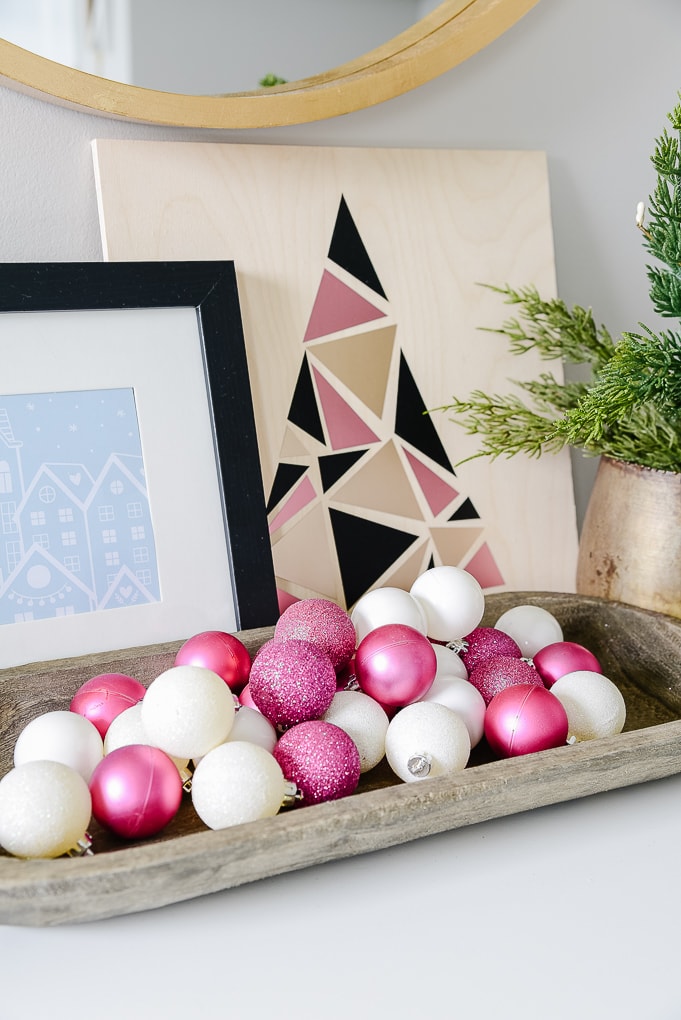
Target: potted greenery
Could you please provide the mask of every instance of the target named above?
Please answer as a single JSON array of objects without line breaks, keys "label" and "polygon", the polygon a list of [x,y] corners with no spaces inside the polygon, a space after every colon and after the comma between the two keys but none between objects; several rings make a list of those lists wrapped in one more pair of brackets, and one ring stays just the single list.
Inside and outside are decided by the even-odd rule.
[{"label": "potted greenery", "polygon": [[[569,445],[601,459],[581,532],[577,572],[577,592],[610,598],[681,617],[681,335],[671,330],[654,331],[641,324],[641,332],[625,332],[616,343],[604,326],[595,324],[591,311],[577,306],[571,309],[558,299],[543,300],[533,285],[520,289],[493,287],[518,313],[493,332],[505,336],[514,355],[534,350],[541,358],[586,366],[592,376],[588,382],[562,382],[550,370],[531,381],[516,383],[518,392],[502,396],[475,391],[466,399],[457,399],[437,410],[452,412],[453,420],[480,439],[478,455],[492,458],[522,454],[537,456]],[[646,266],[653,309],[661,316],[681,320],[681,102],[667,115],[675,134],[663,129],[651,158],[657,174],[656,190],[649,198],[647,222],[643,202],[637,208],[636,223],[643,234],[645,248],[660,264]]]}]

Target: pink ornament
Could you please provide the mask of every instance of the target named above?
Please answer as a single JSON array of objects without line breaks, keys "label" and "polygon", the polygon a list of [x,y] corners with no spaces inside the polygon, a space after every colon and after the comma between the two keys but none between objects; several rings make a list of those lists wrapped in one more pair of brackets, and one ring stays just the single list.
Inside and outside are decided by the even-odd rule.
[{"label": "pink ornament", "polygon": [[598,660],[586,647],[578,643],[567,641],[560,641],[548,645],[537,651],[533,659],[534,666],[541,677],[546,687],[550,689],[557,679],[569,673],[584,670],[599,673],[603,673]]},{"label": "pink ornament", "polygon": [[252,698],[250,688],[250,682],[244,686],[239,695],[239,703],[243,706],[259,711]]},{"label": "pink ornament", "polygon": [[141,839],[154,835],[170,822],[178,811],[182,797],[182,780],[176,766],[164,752],[153,746],[136,744],[120,747],[105,756],[92,775],[89,786],[92,799],[92,813],[98,822],[124,839]]},{"label": "pink ornament", "polygon": [[146,688],[142,683],[130,676],[119,673],[107,673],[95,676],[82,684],[77,690],[70,703],[70,711],[83,716],[95,725],[102,738],[106,735],[109,725],[117,715],[141,701],[146,693]]},{"label": "pink ornament", "polygon": [[479,691],[488,705],[496,694],[509,687],[519,684],[530,684],[539,687],[544,686],[541,676],[533,666],[522,659],[506,655],[495,655],[485,659],[469,673],[469,680]]},{"label": "pink ornament", "polygon": [[307,641],[293,638],[282,642],[271,640],[263,645],[253,660],[249,682],[249,692],[256,708],[277,727],[284,727],[311,720],[320,718],[328,708],[336,691],[336,673],[329,656],[317,646]]},{"label": "pink ornament", "polygon": [[354,653],[356,644],[356,634],[354,626],[347,612],[331,601],[321,598],[308,598],[291,604],[281,615],[274,628],[274,640],[279,641],[286,641],[293,638],[307,641],[318,646],[328,655],[336,671],[346,665]]},{"label": "pink ornament", "polygon": [[493,627],[481,626],[476,628],[462,640],[466,646],[459,654],[464,665],[469,673],[479,664],[486,659],[494,655],[503,655],[518,658],[522,657],[521,649],[512,637]]},{"label": "pink ornament", "polygon": [[501,691],[491,699],[485,715],[485,736],[492,750],[503,757],[513,757],[560,746],[566,744],[568,733],[568,720],[566,711],[560,701],[544,687],[531,684],[518,684]]},{"label": "pink ornament", "polygon": [[293,782],[302,796],[302,804],[308,805],[341,798],[354,792],[359,782],[361,767],[360,754],[354,742],[346,732],[334,724],[320,720],[315,720],[295,725],[282,735],[274,749],[273,755],[279,764],[286,779]]},{"label": "pink ornament", "polygon": [[251,664],[251,656],[244,644],[234,635],[220,631],[206,631],[195,635],[187,640],[178,651],[174,662],[175,666],[184,665],[199,666],[211,670],[219,675],[228,685],[233,690],[239,691],[248,680]]},{"label": "pink ornament", "polygon": [[358,682],[362,691],[374,698],[383,706],[405,706],[422,698],[431,687],[437,671],[437,657],[431,642],[416,629],[404,624],[387,624],[372,630],[361,641],[355,655],[355,668]]}]

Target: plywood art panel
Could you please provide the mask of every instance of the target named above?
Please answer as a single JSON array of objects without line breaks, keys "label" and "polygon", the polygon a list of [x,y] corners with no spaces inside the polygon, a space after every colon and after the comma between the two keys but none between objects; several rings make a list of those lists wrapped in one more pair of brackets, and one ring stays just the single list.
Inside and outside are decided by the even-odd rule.
[{"label": "plywood art panel", "polygon": [[282,600],[321,594],[349,608],[363,592],[383,584],[406,588],[430,564],[450,563],[471,571],[486,591],[514,589],[574,592],[577,532],[569,457],[462,462],[477,450],[476,441],[440,412],[426,412],[470,391],[506,392],[510,380],[538,375],[547,366],[527,354],[519,365],[500,337],[480,329],[499,326],[509,312],[495,293],[479,284],[535,284],[546,297],[556,293],[547,167],[543,153],[333,148],[103,140],[93,143],[104,255],[108,260],[233,259],[236,264],[274,561]]}]

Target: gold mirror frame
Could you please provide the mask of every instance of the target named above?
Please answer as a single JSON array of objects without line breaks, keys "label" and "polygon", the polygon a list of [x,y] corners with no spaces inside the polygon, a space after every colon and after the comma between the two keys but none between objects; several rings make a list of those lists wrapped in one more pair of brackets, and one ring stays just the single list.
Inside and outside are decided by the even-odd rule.
[{"label": "gold mirror frame", "polygon": [[282,86],[219,96],[193,96],[145,89],[105,79],[48,60],[4,40],[0,40],[0,83],[58,104],[83,111],[143,123],[199,128],[243,129],[291,125],[330,118],[372,106],[402,94],[433,79],[478,52],[517,22],[539,0],[446,0],[414,26],[361,57],[325,73]]}]

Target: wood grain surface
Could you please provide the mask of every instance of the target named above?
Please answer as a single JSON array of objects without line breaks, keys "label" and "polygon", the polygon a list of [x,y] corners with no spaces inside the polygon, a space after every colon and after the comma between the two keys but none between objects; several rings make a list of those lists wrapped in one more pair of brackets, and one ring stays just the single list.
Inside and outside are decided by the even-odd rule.
[{"label": "wood grain surface", "polygon": [[[627,720],[623,734],[507,760],[493,760],[483,742],[474,750],[469,766],[459,774],[402,785],[384,763],[363,776],[357,793],[340,801],[283,810],[277,817],[220,831],[209,831],[194,813],[188,796],[174,821],[155,839],[126,844],[92,824],[93,857],[25,861],[0,855],[0,923],[39,926],[92,920],[141,911],[225,889],[284,872],[376,850],[470,824],[681,772],[681,621],[617,603],[569,594],[517,592],[489,595],[483,622],[491,625],[511,606],[528,603],[543,606],[560,619],[566,640],[580,641],[597,655],[605,673],[620,687],[627,706]],[[0,774],[11,769],[14,740],[27,721],[46,711],[67,708],[71,696],[83,681],[103,671],[129,672],[147,684],[172,664],[178,643],[8,670],[0,672]],[[271,634],[271,628],[238,634],[253,654]]]}]

